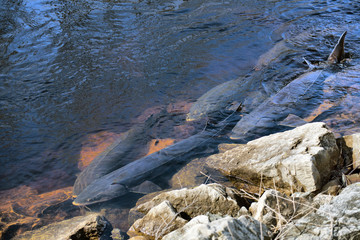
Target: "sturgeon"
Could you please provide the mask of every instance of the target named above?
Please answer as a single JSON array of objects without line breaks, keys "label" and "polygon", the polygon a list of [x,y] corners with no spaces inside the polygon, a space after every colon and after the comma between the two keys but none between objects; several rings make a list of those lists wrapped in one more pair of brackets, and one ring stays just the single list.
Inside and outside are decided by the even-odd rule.
[{"label": "sturgeon", "polygon": [[[87,205],[107,201],[121,196],[132,191],[132,188],[138,186],[144,182],[150,180],[167,173],[173,169],[176,164],[181,164],[188,161],[188,159],[198,155],[208,149],[209,144],[215,143],[212,132],[205,130],[204,131],[185,139],[159,151],[139,159],[120,168],[94,181],[81,192],[73,202],[74,205]],[[215,146],[214,146],[210,148],[214,153],[216,148]]]},{"label": "sturgeon", "polygon": [[232,110],[230,109],[235,99],[239,99],[244,94],[246,90],[244,78],[239,78],[234,80],[228,81],[216,86],[207,92],[203,95],[192,105],[186,118],[187,121],[193,121],[198,120],[202,118],[210,116],[213,114],[219,115],[220,110]]},{"label": "sturgeon", "polygon": [[[283,87],[282,82],[288,82],[295,78],[305,71],[300,68],[289,68],[287,67],[293,60],[292,56],[296,53],[295,47],[288,44],[288,40],[283,40],[275,44],[275,46],[265,53],[260,56],[253,70],[243,77],[228,81],[214,87],[200,97],[191,107],[187,116],[186,121],[192,121],[199,120],[206,117],[209,118],[219,117],[224,112],[234,110],[234,106],[241,102],[246,108],[247,113],[269,97],[269,92],[274,92],[274,88]],[[309,40],[310,32],[304,32],[299,34],[295,38],[295,42]],[[268,80],[271,80],[270,86],[264,86],[270,83]]]},{"label": "sturgeon", "polygon": [[[265,130],[280,128],[279,122],[284,120],[290,115],[297,115],[298,112],[304,112],[304,110],[312,107],[319,103],[308,101],[322,92],[322,84],[329,75],[333,74],[327,68],[319,70],[311,71],[301,75],[287,85],[276,94],[265,101],[247,115],[244,116],[236,125],[233,129],[231,135],[231,139],[243,139],[256,137]],[[338,63],[344,59],[344,40],[347,32],[345,31],[340,38],[327,61],[328,65],[335,63]],[[311,65],[311,69],[316,68],[315,66]]]},{"label": "sturgeon", "polygon": [[124,166],[134,160],[135,154],[133,153],[134,145],[145,144],[150,140],[150,136],[145,132],[151,128],[155,121],[156,117],[157,116],[151,115],[145,122],[139,125],[132,128],[126,132],[118,139],[112,144],[104,151],[100,154],[80,173],[75,182],[73,192],[73,196],[75,197],[79,194],[90,184],[95,180],[119,168]]},{"label": "sturgeon", "polygon": [[[177,164],[182,164],[191,158],[203,152],[204,148],[207,148],[209,144],[220,143],[214,140],[214,134],[208,131],[204,131],[166,148],[128,164],[95,180],[82,191],[73,202],[74,205],[87,205],[107,201],[124,195],[129,192],[133,191],[134,187],[141,185],[142,183],[167,173]],[[324,78],[331,73],[321,70],[305,73],[286,86],[273,97],[265,101],[253,111],[241,119],[233,130],[231,137],[235,139],[252,130],[262,126],[267,128],[276,126],[276,123],[292,113],[291,109],[295,109],[300,103],[305,102],[312,94],[320,89]],[[223,85],[215,89],[226,89],[232,91],[232,84],[240,84],[242,80]],[[229,99],[226,94],[222,94],[218,95],[225,105],[229,103]],[[342,60],[341,51],[333,51],[337,63]],[[335,48],[339,49],[339,44],[343,46],[344,42],[340,40]],[[213,111],[222,105],[212,104],[218,106],[214,108],[209,108]],[[234,91],[232,96],[237,96],[239,91]],[[250,123],[255,120],[255,124],[244,125],[244,123]],[[261,99],[264,95],[260,94],[258,99]],[[334,58],[329,59],[329,63]],[[342,37],[345,37],[346,31]],[[245,94],[240,97],[244,98]],[[291,100],[295,96],[295,100]],[[214,90],[213,93],[218,93]],[[212,96],[211,94],[206,96]]]}]

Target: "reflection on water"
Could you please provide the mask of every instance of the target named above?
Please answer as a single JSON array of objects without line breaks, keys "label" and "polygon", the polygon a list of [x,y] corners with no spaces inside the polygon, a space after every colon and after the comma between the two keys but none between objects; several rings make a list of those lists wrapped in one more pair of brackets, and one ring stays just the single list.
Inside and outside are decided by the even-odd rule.
[{"label": "reflection on water", "polygon": [[[346,48],[356,62],[360,42],[357,38],[360,32],[357,14],[359,7],[356,1],[284,1],[276,0],[222,1],[218,0],[204,1],[106,1],[16,0],[12,1],[0,0],[0,164],[0,187],[3,206],[11,199],[21,202],[14,192],[37,196],[72,186],[78,172],[119,135],[135,124],[142,123],[149,115],[165,109],[169,116],[160,118],[152,133],[153,139],[164,139],[166,144],[171,144],[170,139],[183,139],[204,127],[184,123],[185,115],[192,102],[212,87],[229,80],[248,75],[248,92],[264,92],[267,97],[278,91],[298,73],[306,70],[302,57],[316,61],[325,59],[337,38],[344,30],[348,30]],[[338,135],[352,133],[359,128],[359,118],[356,106],[358,95],[357,77],[350,82],[343,80],[342,85],[350,88],[329,89],[328,100],[319,98],[323,103],[309,115],[308,120],[322,120],[327,122]],[[26,212],[41,205],[34,200],[21,209]],[[256,103],[256,94],[250,93],[245,103]],[[36,227],[61,218],[53,217],[32,227]],[[258,57],[275,45],[276,54],[270,53]],[[53,201],[46,195],[50,205],[56,205],[60,197]],[[20,219],[11,217],[7,224]],[[72,215],[64,210],[64,218]],[[147,146],[134,146],[145,150]],[[34,218],[35,212],[27,215]]]}]

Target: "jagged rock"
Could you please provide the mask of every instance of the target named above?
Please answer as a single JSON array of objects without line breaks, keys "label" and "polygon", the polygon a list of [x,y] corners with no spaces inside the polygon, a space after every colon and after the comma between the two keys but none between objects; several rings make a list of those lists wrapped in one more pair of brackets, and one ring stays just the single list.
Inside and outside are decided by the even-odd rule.
[{"label": "jagged rock", "polygon": [[250,216],[249,210],[245,207],[244,206],[242,207],[241,208],[239,212],[239,215],[242,216],[246,216],[246,215]]},{"label": "jagged rock", "polygon": [[287,225],[287,227],[277,237],[281,239],[298,239],[296,240],[306,239],[359,239],[360,233],[360,183],[355,183],[347,187],[328,204],[322,205],[317,211],[295,221]]},{"label": "jagged rock", "polygon": [[150,209],[166,200],[168,200],[175,209],[179,212],[181,212],[187,215],[191,218],[209,212],[215,214],[237,216],[241,207],[249,205],[247,201],[235,193],[233,189],[217,184],[209,184],[207,185],[203,184],[199,186],[191,189],[185,188],[162,193],[153,198],[151,201],[139,205],[134,209],[140,212],[147,213]]},{"label": "jagged rock", "polygon": [[128,233],[129,235],[133,235],[134,232],[153,237],[157,236],[161,236],[184,225],[189,220],[199,215],[209,213],[222,215],[239,216],[247,213],[240,207],[249,205],[247,201],[236,194],[234,190],[218,184],[212,184],[204,185],[189,189],[185,188],[162,193],[158,195],[151,200],[147,202],[140,204],[130,211],[134,214],[136,212],[146,214],[143,218],[136,220]]},{"label": "jagged rock", "polygon": [[102,216],[96,213],[95,213],[84,216],[80,216],[60,222],[48,225],[39,229],[33,231],[27,232],[14,238],[16,240],[45,240],[49,239],[66,240],[70,239],[87,240],[95,240],[110,239],[110,236],[112,228],[111,224]]},{"label": "jagged rock", "polygon": [[154,207],[142,218],[136,221],[131,227],[128,233],[131,235],[138,233],[153,237],[157,239],[174,230],[185,225],[188,221],[182,218],[176,211],[169,201],[165,201]]},{"label": "jagged rock", "polygon": [[294,219],[299,218],[313,209],[310,202],[306,199],[302,197],[294,197],[296,196],[289,197],[275,190],[267,190],[262,195],[258,202],[253,202],[249,209],[255,219],[265,224],[272,229],[279,229],[287,222]]},{"label": "jagged rock", "polygon": [[348,155],[349,160],[344,163],[347,164],[351,164],[351,162],[353,166],[351,167],[355,168],[360,166],[360,133],[356,133],[358,134],[354,134],[346,136],[343,137],[344,143],[349,149],[349,157]]},{"label": "jagged rock", "polygon": [[[241,216],[240,218],[226,217],[218,219],[211,219],[211,217],[203,215],[201,215],[194,218],[183,227],[168,234],[164,236],[163,240],[180,240],[185,239],[189,240],[208,239],[214,239],[223,240],[227,239],[231,240],[236,239],[271,239],[271,233],[265,225],[261,225],[258,221],[249,216]],[[262,231],[259,229],[262,228]]]},{"label": "jagged rock", "polygon": [[322,189],[320,188],[329,181],[332,172],[337,166],[339,156],[339,152],[334,135],[328,129],[324,123],[317,122],[306,124],[289,131],[274,134],[251,141],[246,144],[240,144],[236,147],[221,153],[213,155],[207,158],[206,162],[209,167],[219,170],[224,174],[232,177],[240,182],[251,183],[256,186],[259,186],[261,182],[265,187],[274,188],[274,182],[278,190],[290,194],[291,190],[311,192]]}]

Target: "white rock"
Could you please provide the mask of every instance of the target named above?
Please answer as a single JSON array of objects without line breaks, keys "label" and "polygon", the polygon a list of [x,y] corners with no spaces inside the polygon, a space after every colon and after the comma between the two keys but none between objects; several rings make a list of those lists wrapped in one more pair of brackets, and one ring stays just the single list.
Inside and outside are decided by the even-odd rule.
[{"label": "white rock", "polygon": [[257,203],[253,203],[249,209],[255,219],[265,224],[270,228],[274,228],[279,229],[289,221],[299,218],[313,209],[312,205],[307,199],[300,197],[290,197],[275,190],[266,190],[263,194]]},{"label": "white rock", "polygon": [[360,235],[360,183],[356,183],[348,186],[337,196],[333,198],[329,204],[322,205],[317,211],[295,221],[287,226],[282,233],[278,236],[282,239],[358,239]]},{"label": "white rock", "polygon": [[351,156],[349,156],[352,160],[353,169],[360,166],[360,133],[358,133],[356,134],[345,136],[343,138],[345,143],[347,147],[351,149]]},{"label": "white rock", "polygon": [[129,231],[132,232],[139,232],[146,235],[157,239],[170,232],[186,224],[188,221],[180,217],[169,201],[164,201],[158,205],[154,207],[142,218],[136,221],[131,227]]},{"label": "white rock", "polygon": [[208,216],[201,215],[193,219],[183,227],[164,236],[163,240],[181,240],[185,239],[190,240],[203,240],[208,239],[227,240],[240,239],[255,240],[261,239],[261,235],[264,239],[271,239],[271,234],[265,225],[261,225],[258,221],[249,216],[241,216],[240,218],[226,217],[212,221],[210,219]]},{"label": "white rock", "polygon": [[315,207],[319,207],[326,204],[329,204],[334,197],[334,196],[326,194],[320,194],[316,195],[313,199],[313,206]]},{"label": "white rock", "polygon": [[292,130],[267,136],[251,141],[246,144],[240,144],[236,147],[221,153],[213,155],[207,158],[207,165],[215,169],[219,170],[224,174],[244,179],[258,186],[262,182],[266,187],[273,188],[275,183],[277,188],[288,193],[292,191],[311,192],[318,190],[329,180],[332,171],[337,165],[339,157],[339,152],[334,135],[328,129],[324,123],[317,122],[303,125]]},{"label": "white rock", "polygon": [[185,188],[171,191],[159,194],[151,200],[136,207],[135,210],[146,214],[149,210],[165,200],[169,201],[171,204],[177,211],[186,213],[190,217],[192,218],[209,212],[213,214],[236,216],[241,216],[239,212],[242,206],[241,201],[246,204],[246,200],[237,198],[236,193],[231,189],[219,184],[209,184],[207,185],[203,184],[194,188]]}]

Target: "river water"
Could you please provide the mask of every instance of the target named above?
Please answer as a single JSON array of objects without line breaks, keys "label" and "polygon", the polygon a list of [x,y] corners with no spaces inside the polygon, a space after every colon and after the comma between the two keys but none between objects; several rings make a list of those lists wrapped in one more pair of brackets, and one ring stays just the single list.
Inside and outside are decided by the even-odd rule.
[{"label": "river water", "polygon": [[[325,59],[343,31],[348,30],[346,49],[355,63],[358,56],[360,30],[358,26],[359,1],[256,0],[230,1],[211,0],[207,1],[150,1],[102,1],[90,0],[70,1],[16,0],[10,1],[0,0],[0,164],[0,179],[1,201],[11,205],[13,201],[20,201],[18,197],[14,198],[14,193],[39,195],[71,187],[80,171],[79,160],[84,157],[84,151],[93,152],[100,143],[93,139],[101,139],[101,143],[114,138],[131,127],[144,121],[150,114],[163,109],[176,114],[165,117],[156,126],[153,138],[166,139],[180,139],[192,134],[191,128],[182,122],[190,104],[211,88],[229,80],[258,73],[258,78],[252,78],[252,91],[261,85],[270,96],[291,80],[281,77],[281,72],[299,72],[308,69],[301,57],[314,61],[321,61]],[[352,90],[351,98],[341,97],[342,102],[334,107],[335,98],[326,101],[318,111],[326,112],[321,115],[315,113],[308,118],[326,121],[339,136],[359,131],[359,117],[356,104],[358,83],[345,81],[346,89],[338,85],[338,91]],[[52,212],[47,215],[27,212],[24,216],[42,219],[38,225],[22,222],[17,218],[2,218],[2,231],[6,232],[5,237],[49,223],[57,219],[61,220],[72,215],[63,209],[62,215]],[[269,67],[272,73],[255,71],[259,58],[276,44],[285,40],[290,49],[266,58],[262,69]],[[275,76],[276,80],[268,80],[268,75]],[[84,209],[76,211],[75,215],[83,213]],[[2,216],[9,214],[3,209]],[[276,63],[276,58],[284,61]],[[38,208],[44,210],[38,202]],[[29,207],[24,205],[23,210]]]}]

